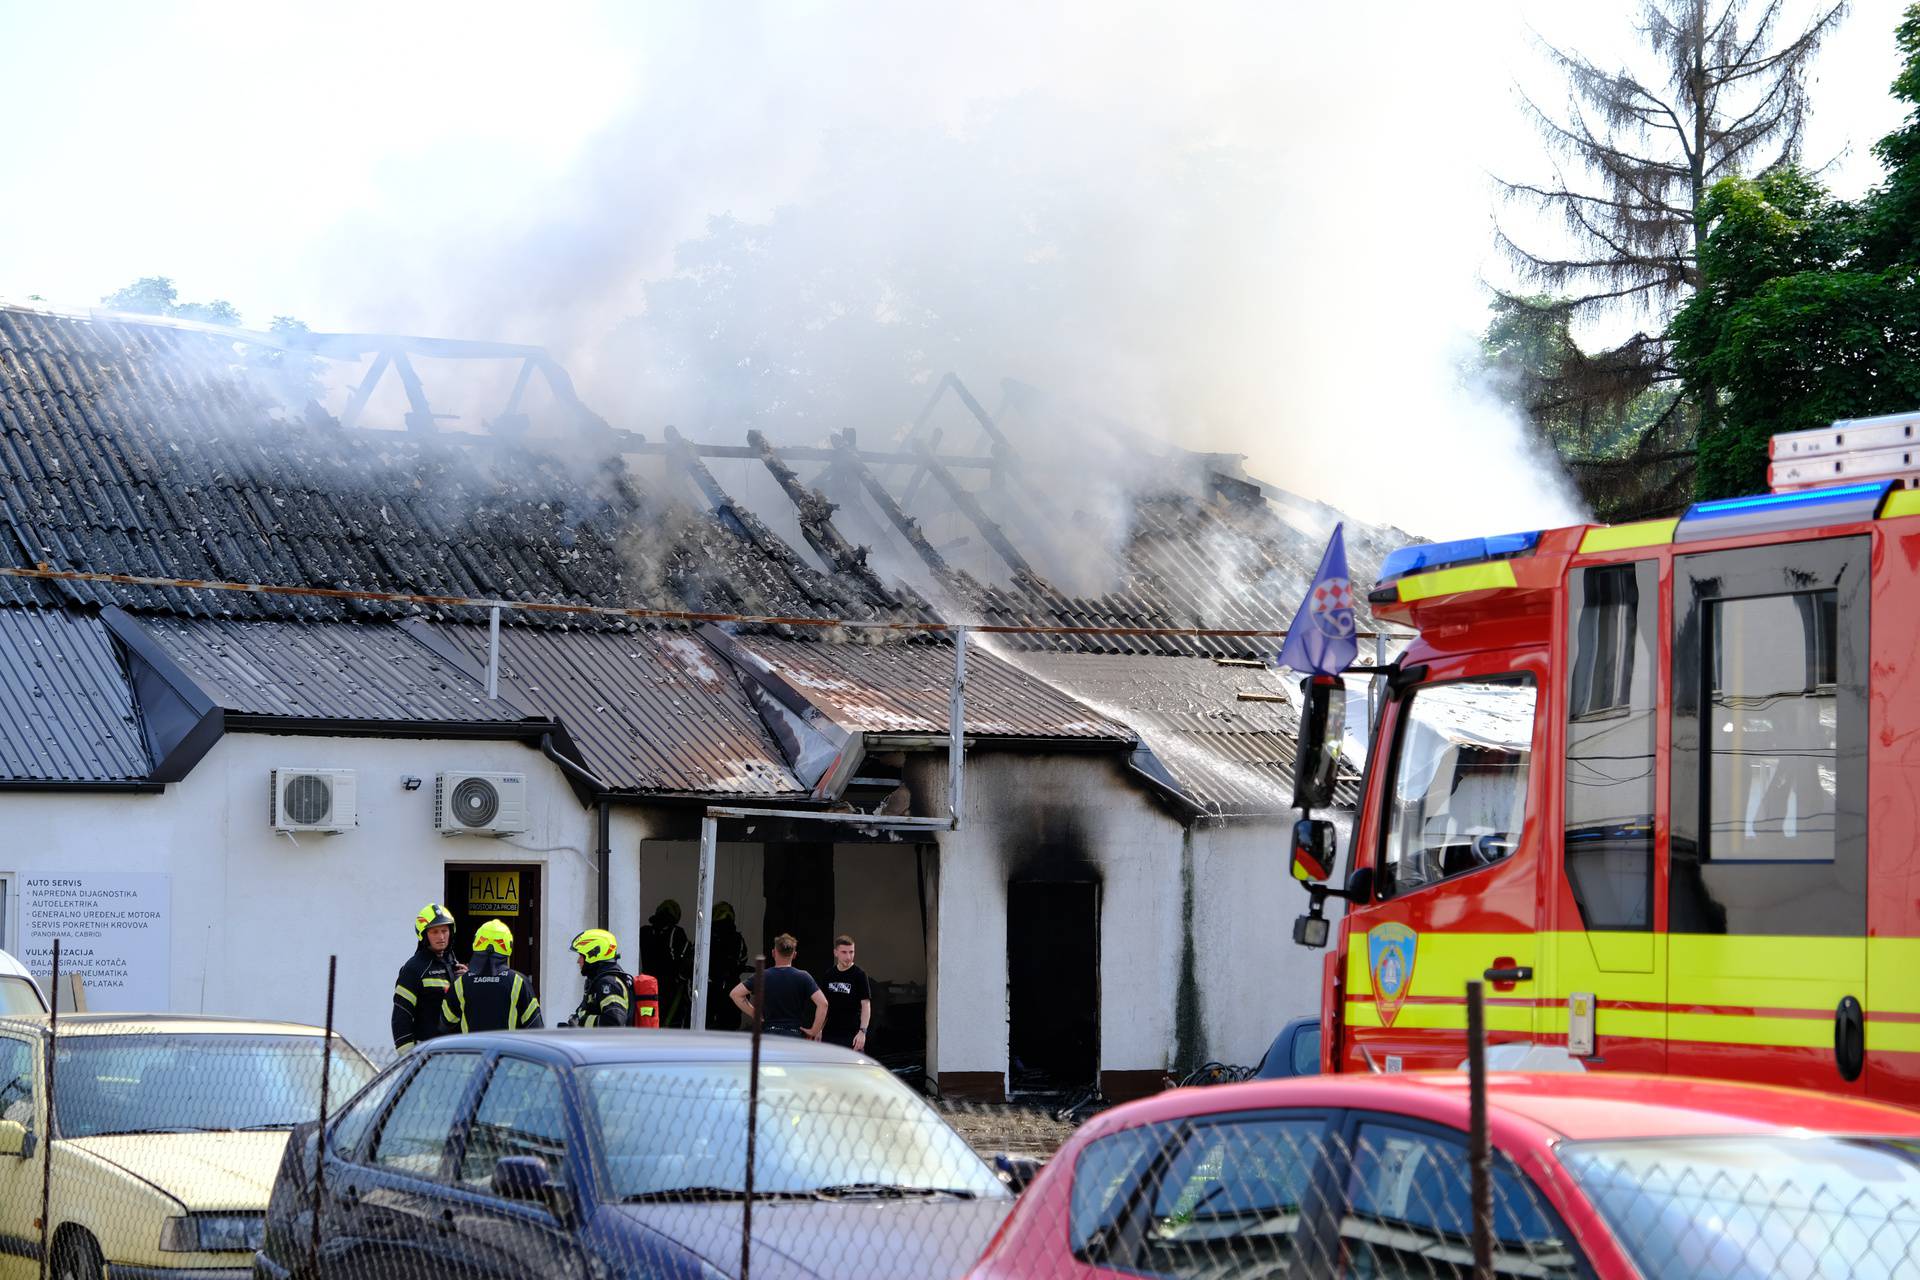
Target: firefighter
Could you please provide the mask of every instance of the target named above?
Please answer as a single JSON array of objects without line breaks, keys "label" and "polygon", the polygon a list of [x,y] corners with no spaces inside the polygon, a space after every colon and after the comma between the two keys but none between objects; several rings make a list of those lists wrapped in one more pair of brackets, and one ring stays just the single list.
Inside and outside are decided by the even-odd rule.
[{"label": "firefighter", "polygon": [[581,1003],[565,1025],[587,1027],[628,1027],[634,1024],[632,1009],[633,979],[618,963],[618,942],[608,930],[588,929],[575,936],[570,945],[577,956],[584,987]]},{"label": "firefighter", "polygon": [[662,901],[640,932],[640,970],[656,977],[659,982],[662,1010],[662,1026],[685,1026],[693,965],[693,947],[680,923],[682,912],[677,901],[669,898]]},{"label": "firefighter", "polygon": [[443,1004],[443,1016],[450,1030],[470,1032],[539,1028],[544,1025],[533,980],[509,967],[513,941],[509,927],[499,919],[489,920],[476,931],[468,971],[455,979]]},{"label": "firefighter", "polygon": [[415,953],[401,966],[396,981],[390,1025],[395,1049],[403,1053],[428,1040],[450,1033],[443,1016],[443,1002],[454,980],[467,971],[450,950],[454,919],[444,906],[429,902],[417,915],[414,922],[417,942]]}]

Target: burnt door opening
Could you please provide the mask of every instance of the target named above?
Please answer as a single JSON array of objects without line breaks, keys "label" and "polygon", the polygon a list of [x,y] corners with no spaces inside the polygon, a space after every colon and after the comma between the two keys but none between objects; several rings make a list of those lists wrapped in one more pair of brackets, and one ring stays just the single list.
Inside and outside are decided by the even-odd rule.
[{"label": "burnt door opening", "polygon": [[444,903],[455,919],[452,949],[463,961],[470,956],[475,931],[488,920],[498,918],[509,927],[514,939],[510,965],[533,981],[536,990],[546,995],[540,986],[541,869],[538,865],[489,863],[450,863],[445,866]]},{"label": "burnt door opening", "polygon": [[818,843],[787,843],[764,845],[763,879],[765,900],[760,948],[771,964],[772,938],[783,932],[793,934],[799,947],[796,965],[813,973],[832,967],[832,939],[835,933],[835,890],[833,845]]},{"label": "burnt door opening", "polygon": [[1012,1093],[1060,1093],[1097,1086],[1099,1063],[1098,884],[1094,882],[1015,881],[1008,888],[1009,1072]]}]

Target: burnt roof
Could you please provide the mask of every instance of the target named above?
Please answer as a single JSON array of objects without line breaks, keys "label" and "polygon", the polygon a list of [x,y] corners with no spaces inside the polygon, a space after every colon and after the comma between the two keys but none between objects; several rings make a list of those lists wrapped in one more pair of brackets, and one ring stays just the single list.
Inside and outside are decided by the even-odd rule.
[{"label": "burnt roof", "polygon": [[[847,591],[798,559],[772,556],[739,521],[654,494],[608,449],[564,444],[536,448],[489,437],[346,429],[316,410],[291,418],[244,373],[233,339],[216,333],[122,320],[87,320],[0,307],[0,559],[13,564],[152,576],[440,595],[821,617],[844,611]],[[105,604],[192,617],[341,619],[406,613],[393,604],[189,589],[0,579],[0,602]]]},{"label": "burnt roof", "polygon": [[[796,798],[805,794],[726,661],[690,634],[650,632],[617,633],[502,628],[499,685],[519,702],[564,722],[586,768],[617,791]],[[433,627],[482,671],[487,662],[488,635],[484,627],[452,624]]]},{"label": "burnt roof", "polygon": [[136,624],[220,709],[237,715],[309,720],[460,723],[512,723],[537,717],[508,699],[488,699],[484,685],[391,623],[248,622],[191,618],[143,617]]},{"label": "burnt roof", "polygon": [[0,780],[15,782],[129,782],[146,778],[151,764],[139,726],[131,685],[111,638],[99,619],[55,610],[0,608]]},{"label": "burnt roof", "polygon": [[[820,643],[747,635],[736,641],[840,727],[861,734],[947,734],[955,651],[947,644],[872,643]],[[1125,724],[1094,711],[1084,703],[1024,673],[974,642],[968,648],[965,693],[965,733],[971,737],[1068,740],[1129,744],[1135,737]]]},{"label": "burnt roof", "polygon": [[[1024,669],[1075,693],[1103,712],[1132,726],[1185,799],[1202,812],[1223,818],[1291,814],[1293,762],[1297,746],[1298,717],[1280,674],[1272,669],[1223,664],[1206,657],[1041,653],[1024,653],[1013,659]],[[1335,805],[1349,809],[1358,803],[1359,777],[1345,768],[1336,779]]]}]

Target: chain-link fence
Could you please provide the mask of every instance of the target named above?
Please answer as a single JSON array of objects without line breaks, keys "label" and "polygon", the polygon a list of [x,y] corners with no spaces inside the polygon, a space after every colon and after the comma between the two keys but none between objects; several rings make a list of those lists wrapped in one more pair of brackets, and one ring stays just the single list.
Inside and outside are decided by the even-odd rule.
[{"label": "chain-link fence", "polygon": [[1290,1105],[1284,1086],[1224,1086],[1178,1094],[1179,1105],[1107,1110],[1077,1129],[1039,1109],[928,1102],[884,1069],[832,1047],[775,1035],[567,1029],[439,1039],[382,1064],[319,1029],[182,1016],[67,1015],[0,1019],[0,1277],[490,1277],[1077,1277],[1480,1276],[1920,1277],[1920,1115],[1910,1135],[1832,1136],[1729,1126],[1729,1132],[1494,1149],[1484,1166],[1485,1210],[1476,1215],[1473,1146],[1468,1130],[1391,1109]]}]

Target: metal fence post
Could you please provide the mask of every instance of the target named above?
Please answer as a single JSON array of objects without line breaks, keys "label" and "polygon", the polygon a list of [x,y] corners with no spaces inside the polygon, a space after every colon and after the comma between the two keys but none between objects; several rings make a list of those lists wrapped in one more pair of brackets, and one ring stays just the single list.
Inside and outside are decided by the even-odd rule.
[{"label": "metal fence post", "polygon": [[318,1127],[315,1137],[315,1170],[311,1233],[312,1275],[318,1280],[322,1274],[322,1215],[324,1211],[325,1145],[329,1108],[331,1054],[334,1023],[337,968],[337,955],[329,955],[328,971]]},{"label": "metal fence post", "polygon": [[40,1214],[40,1276],[45,1280],[51,1275],[50,1243],[51,1239],[51,1161],[56,1123],[56,1075],[61,941],[56,937],[52,944],[52,965],[50,981],[53,993],[45,1063],[47,1115],[46,1131],[41,1142],[43,1167]]},{"label": "metal fence post", "polygon": [[758,1079],[763,1031],[765,1002],[765,955],[758,955],[755,960],[753,991],[746,1143],[746,1162],[744,1182],[740,1280],[750,1280],[752,1225],[752,1213],[755,1179]]},{"label": "metal fence post", "polygon": [[1487,1114],[1485,1038],[1483,986],[1478,980],[1466,983],[1468,1056],[1470,1083],[1470,1119],[1469,1152],[1472,1217],[1472,1244],[1475,1280],[1493,1280],[1493,1222],[1490,1171],[1490,1143]]}]

